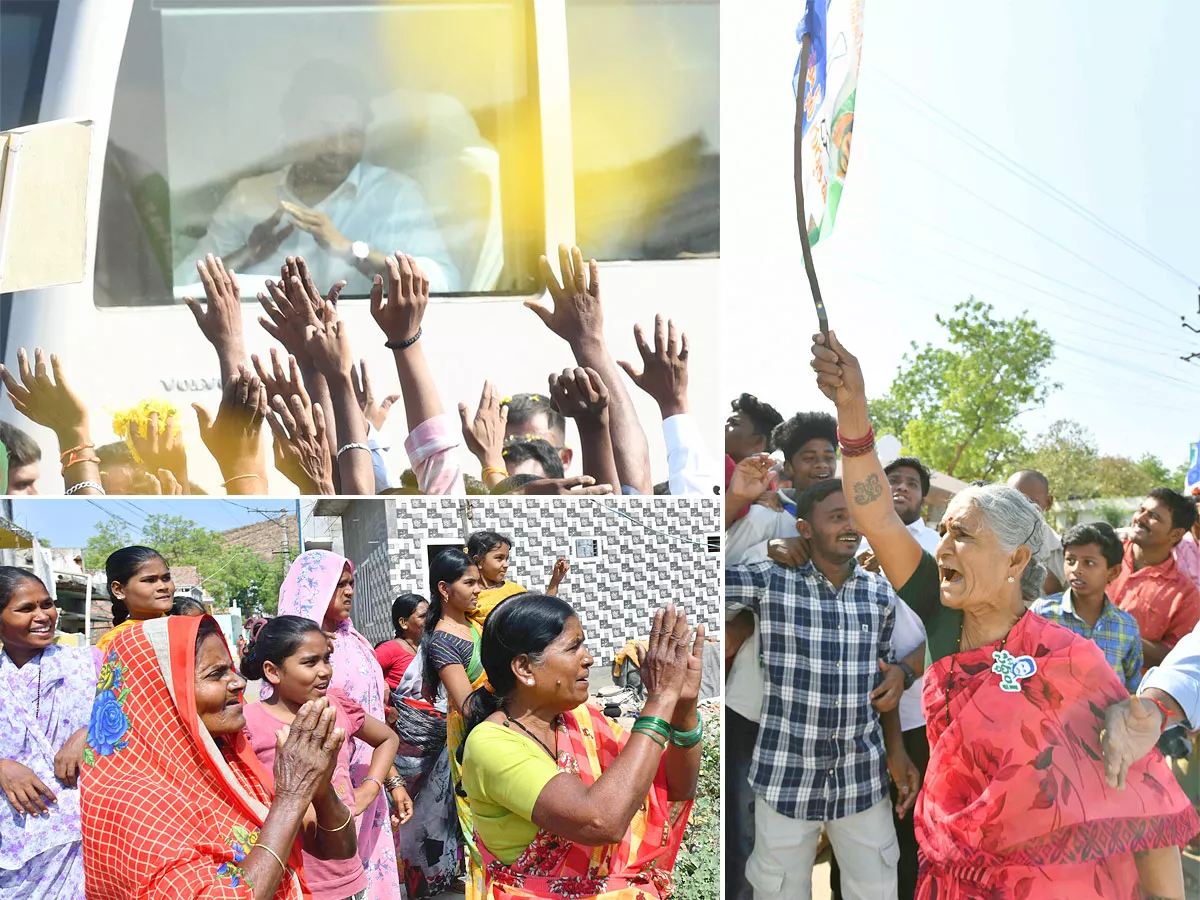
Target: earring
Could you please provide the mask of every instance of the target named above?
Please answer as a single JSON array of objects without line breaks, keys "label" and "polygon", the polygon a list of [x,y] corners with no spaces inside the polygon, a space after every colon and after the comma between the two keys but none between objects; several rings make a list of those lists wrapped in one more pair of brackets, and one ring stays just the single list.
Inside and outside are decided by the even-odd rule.
[{"label": "earring", "polygon": [[1010,583],[1010,584],[1015,582],[1015,578],[1013,576],[1009,576],[1007,579],[1008,583]]}]

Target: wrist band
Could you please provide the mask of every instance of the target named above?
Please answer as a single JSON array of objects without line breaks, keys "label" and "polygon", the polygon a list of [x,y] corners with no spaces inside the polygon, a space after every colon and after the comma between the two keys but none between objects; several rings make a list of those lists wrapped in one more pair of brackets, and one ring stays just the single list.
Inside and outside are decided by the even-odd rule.
[{"label": "wrist band", "polygon": [[245,474],[231,477],[221,484],[222,487],[226,487],[233,482],[250,478],[259,478],[260,476],[256,474]]},{"label": "wrist band", "polygon": [[385,342],[385,347],[394,350],[404,350],[416,343],[421,337],[423,333],[423,327],[419,327],[417,331],[412,337],[399,341],[389,341]]},{"label": "wrist band", "polygon": [[65,495],[72,495],[86,489],[91,488],[97,490],[101,495],[106,493],[101,484],[93,481],[83,481],[65,489]]},{"label": "wrist band", "polygon": [[335,828],[328,828],[321,825],[319,821],[316,822],[318,829],[330,833],[338,832],[346,828],[353,819],[353,810],[348,808],[348,814],[346,822]]},{"label": "wrist band", "polygon": [[1165,731],[1173,717],[1177,717],[1175,713],[1171,710],[1163,703],[1157,699],[1152,697],[1139,695],[1139,699],[1149,701],[1159,708],[1163,715],[1163,730]]},{"label": "wrist band", "polygon": [[65,457],[80,451],[88,449],[94,449],[95,446],[93,442],[87,442],[60,453],[60,461]]},{"label": "wrist band", "polygon": [[276,860],[283,872],[287,873],[287,867],[277,852],[265,844],[261,843],[254,844],[254,846],[265,851]]},{"label": "wrist band", "polygon": [[697,709],[697,717],[698,723],[696,727],[690,730],[681,732],[674,729],[671,741],[673,745],[682,749],[689,749],[699,743],[703,735],[703,721],[702,714]]},{"label": "wrist band", "polygon": [[352,442],[344,445],[337,450],[336,456],[339,458],[346,452],[350,450],[362,450],[370,453],[371,449],[368,445],[356,442]]},{"label": "wrist band", "polygon": [[875,448],[875,435],[873,426],[869,426],[867,433],[864,437],[856,439],[846,439],[838,429],[837,435],[840,448],[844,457],[858,457],[868,455]]},{"label": "wrist band", "polygon": [[93,463],[100,464],[101,460],[97,455],[85,456],[78,456],[72,455],[69,461],[62,466],[62,474],[65,476],[67,470],[76,465],[84,463]]},{"label": "wrist band", "polygon": [[660,736],[665,742],[671,738],[673,733],[670,724],[663,719],[658,717],[648,716],[639,716],[636,720],[632,728],[633,733],[644,733],[648,732]]},{"label": "wrist band", "polygon": [[481,473],[482,477],[486,479],[491,474],[499,475],[504,478],[508,477],[507,471],[505,470],[493,467],[484,467]]},{"label": "wrist band", "polygon": [[663,737],[648,729],[637,729],[636,724],[632,730],[632,734],[641,734],[649,738],[660,747],[660,749],[665,750],[667,742]]}]

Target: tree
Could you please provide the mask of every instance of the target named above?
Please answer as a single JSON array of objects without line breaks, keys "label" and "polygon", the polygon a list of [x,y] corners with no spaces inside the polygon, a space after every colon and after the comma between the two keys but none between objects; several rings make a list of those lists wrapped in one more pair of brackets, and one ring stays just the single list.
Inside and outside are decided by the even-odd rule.
[{"label": "tree", "polygon": [[1090,432],[1080,424],[1071,420],[1058,420],[1034,441],[1032,452],[1019,461],[1019,467],[1040,471],[1047,477],[1053,494],[1062,501],[1071,498],[1089,499],[1098,496],[1096,465],[1099,455]]},{"label": "tree", "polygon": [[1020,454],[1025,434],[1014,422],[1022,412],[1045,401],[1051,391],[1061,386],[1048,380],[1044,370],[1053,357],[1053,343],[1048,333],[1024,315],[1009,320],[994,316],[992,306],[971,298],[956,305],[953,317],[935,319],[948,333],[948,348],[912,344],[913,356],[907,355],[887,394],[873,403],[870,412],[879,427],[900,437],[906,453],[920,457],[928,466],[965,480],[997,480]]}]

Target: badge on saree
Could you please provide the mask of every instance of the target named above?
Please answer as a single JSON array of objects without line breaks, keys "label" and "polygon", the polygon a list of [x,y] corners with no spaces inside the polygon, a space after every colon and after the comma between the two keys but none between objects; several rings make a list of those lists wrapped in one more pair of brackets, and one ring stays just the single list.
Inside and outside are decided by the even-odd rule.
[{"label": "badge on saree", "polygon": [[991,670],[1001,676],[1000,689],[1007,692],[1017,692],[1021,690],[1019,681],[1030,677],[1037,671],[1036,662],[1029,656],[1013,657],[1007,650],[1003,649],[992,653],[995,661]]}]

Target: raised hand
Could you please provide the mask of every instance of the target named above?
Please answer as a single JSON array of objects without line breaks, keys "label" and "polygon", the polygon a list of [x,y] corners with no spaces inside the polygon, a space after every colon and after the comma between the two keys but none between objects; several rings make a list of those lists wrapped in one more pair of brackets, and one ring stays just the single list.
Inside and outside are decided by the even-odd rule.
[{"label": "raised hand", "polygon": [[687,657],[687,667],[679,698],[679,705],[691,705],[697,702],[702,681],[703,667],[703,656],[705,640],[705,624],[700,624],[697,628],[690,644],[685,640],[681,642],[685,647],[690,646],[690,651]]},{"label": "raised hand", "polygon": [[853,401],[866,402],[865,387],[861,368],[856,358],[847,351],[838,339],[836,333],[831,331],[827,342],[824,335],[819,333],[813,336],[811,368],[817,373],[817,383],[820,390],[840,407]]},{"label": "raised hand", "polygon": [[732,474],[727,492],[727,496],[730,503],[738,506],[755,500],[770,488],[772,468],[775,462],[767,453],[747,457],[738,462]]},{"label": "raised hand", "polygon": [[298,487],[303,494],[328,495],[335,493],[333,479],[333,462],[328,448],[325,418],[321,406],[309,403],[307,394],[301,389],[301,394],[293,394],[286,399],[278,393],[271,398],[272,413],[267,419],[274,437],[274,459],[276,468]]},{"label": "raised hand", "polygon": [[358,403],[367,422],[378,431],[382,430],[392,406],[402,398],[400,394],[394,393],[380,399],[375,396],[368,371],[366,359],[361,359],[357,368],[351,371],[352,381]]},{"label": "raised hand", "polygon": [[236,375],[226,383],[216,417],[198,404],[194,405],[203,442],[216,459],[226,480],[225,485],[229,493],[267,493],[264,457],[261,444],[261,431],[267,410],[266,393],[258,377],[248,372],[244,366],[239,366]]},{"label": "raised hand", "polygon": [[268,316],[259,318],[260,325],[294,357],[302,370],[312,365],[305,339],[306,328],[320,322],[320,312],[327,305],[336,306],[346,282],[337,282],[325,297],[320,296],[303,257],[289,257],[281,268],[281,280],[277,282],[267,280],[268,295],[258,294],[259,301]]},{"label": "raised hand", "polygon": [[869,693],[869,698],[876,711],[880,713],[889,712],[896,708],[904,691],[904,672],[898,665],[890,664],[879,658],[878,664],[883,676],[882,683]]},{"label": "raised hand", "polygon": [[593,426],[607,429],[609,396],[607,388],[596,371],[589,368],[568,368],[558,375],[549,375],[549,391],[553,405],[563,416],[576,419],[579,427]]},{"label": "raised hand", "polygon": [[541,479],[530,482],[511,492],[515,495],[537,496],[586,495],[608,495],[614,493],[613,486],[609,484],[596,484],[593,477],[585,475],[559,479]]},{"label": "raised hand", "polygon": [[555,562],[552,573],[552,580],[561,583],[569,571],[570,567],[570,563],[568,559],[564,557],[558,557]]},{"label": "raised hand", "polygon": [[81,430],[87,432],[88,417],[85,405],[67,384],[57,355],[51,355],[49,370],[45,352],[40,348],[35,348],[35,367],[31,370],[25,348],[17,350],[20,384],[5,367],[0,366],[0,375],[16,410],[37,424],[49,428],[59,436],[60,442],[73,439]]},{"label": "raised hand", "polygon": [[208,254],[205,259],[197,262],[200,279],[205,291],[207,302],[203,308],[193,297],[184,297],[184,301],[193,314],[201,331],[217,352],[221,367],[222,384],[232,376],[234,369],[244,358],[244,344],[241,314],[241,293],[236,276],[232,270],[227,270],[221,258]]},{"label": "raised hand", "polygon": [[459,402],[459,410],[464,440],[468,449],[480,462],[484,469],[491,470],[489,474],[498,476],[497,482],[505,477],[499,474],[505,470],[503,451],[509,409],[506,405],[502,405],[498,392],[490,381],[485,380],[476,413],[472,418],[467,404]]},{"label": "raised hand", "polygon": [[546,256],[540,257],[539,268],[553,302],[552,309],[547,309],[535,301],[526,301],[524,305],[535,313],[550,330],[577,349],[580,344],[588,342],[602,342],[603,317],[600,296],[598,265],[595,260],[588,261],[586,270],[580,248],[559,245],[559,258],[562,283],[558,280]]},{"label": "raised hand", "polygon": [[156,475],[145,473],[134,480],[139,488],[138,493],[153,495],[159,495],[178,496],[186,493],[184,486],[178,481],[170,470],[159,468]]},{"label": "raised hand", "polygon": [[671,705],[679,702],[690,680],[688,676],[690,667],[689,658],[688,625],[686,615],[677,611],[673,603],[656,611],[648,643],[648,648],[642,659],[640,670],[641,678],[649,697],[661,699],[664,703]]},{"label": "raised hand", "polygon": [[[153,493],[175,493],[174,487],[182,488],[179,493],[187,492],[182,487],[188,484],[186,449],[182,437],[182,433],[172,414],[162,423],[158,412],[151,412],[145,435],[140,434],[137,423],[130,422],[129,438],[134,450],[141,459],[148,471],[160,473],[160,479],[155,479],[158,489],[151,488]],[[170,473],[173,486],[159,484],[163,470]]]},{"label": "raised hand", "polygon": [[1105,762],[1106,780],[1109,786],[1124,791],[1129,768],[1153,750],[1162,732],[1163,724],[1162,712],[1152,703],[1136,696],[1111,705],[1106,712],[1101,747]]},{"label": "raised hand", "polygon": [[305,342],[314,365],[327,379],[344,379],[351,384],[354,365],[353,349],[350,342],[346,324],[339,320],[336,305],[327,304],[323,307],[319,322],[308,325],[305,331]]},{"label": "raised hand", "polygon": [[429,298],[429,281],[413,257],[398,252],[387,259],[388,281],[386,295],[382,276],[375,277],[370,297],[370,305],[372,316],[384,334],[389,344],[400,344],[416,336],[421,329]]},{"label": "raised hand", "polygon": [[296,226],[289,223],[280,228],[284,211],[281,206],[270,218],[258,224],[251,230],[243,252],[245,258],[242,262],[243,265],[255,265],[272,256],[294,231]]},{"label": "raised hand", "polygon": [[622,361],[617,362],[636,385],[656,400],[664,419],[688,411],[687,393],[689,348],[686,334],[678,331],[673,321],[669,320],[665,323],[661,314],[655,317],[655,341],[653,349],[649,346],[640,325],[635,324],[634,329],[635,342],[643,363],[643,369],[639,372],[631,363]]}]

